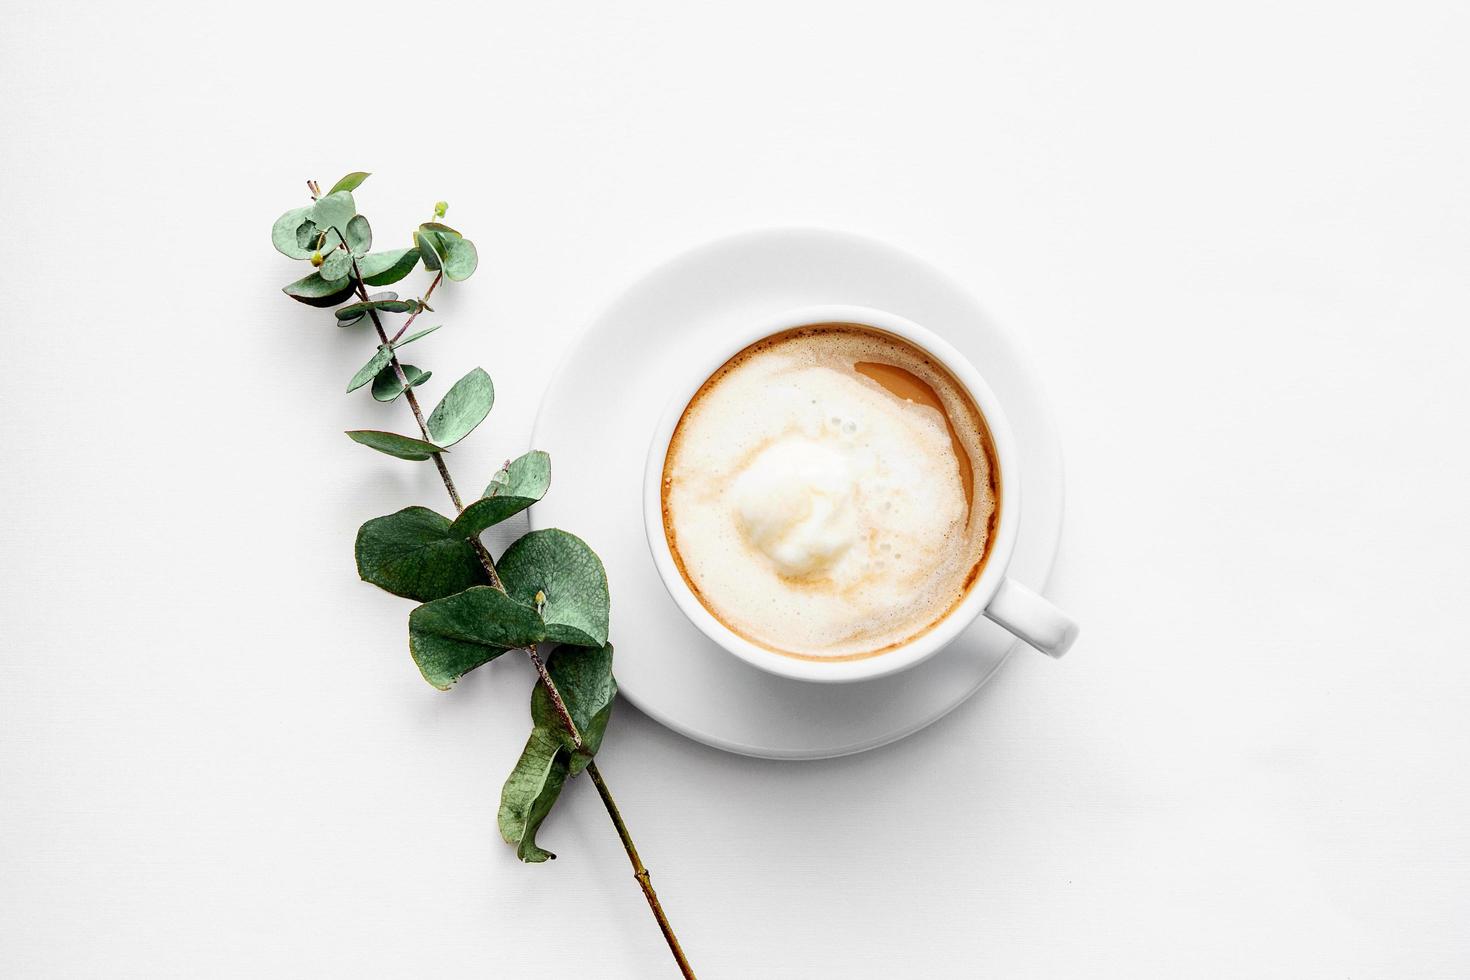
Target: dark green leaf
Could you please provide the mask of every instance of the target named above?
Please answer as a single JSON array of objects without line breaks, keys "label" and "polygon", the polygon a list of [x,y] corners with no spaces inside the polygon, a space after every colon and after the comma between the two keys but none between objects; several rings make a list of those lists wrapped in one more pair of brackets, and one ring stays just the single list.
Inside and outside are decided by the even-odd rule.
[{"label": "dark green leaf", "polygon": [[336,316],[340,325],[347,325],[360,319],[370,310],[388,313],[412,313],[419,309],[418,300],[398,300],[395,294],[387,293],[386,295],[393,298],[375,299],[351,304],[336,311]]},{"label": "dark green leaf", "polygon": [[[357,303],[352,305],[357,308],[356,312],[349,313],[344,317],[344,313],[349,307],[337,311],[337,327],[348,327],[360,321],[366,316],[367,306]],[[396,300],[399,295],[392,291],[383,291],[368,295],[368,302],[388,300]]]},{"label": "dark green leaf", "polygon": [[391,370],[389,363],[393,356],[393,348],[388,345],[380,345],[374,356],[352,378],[347,389],[349,393],[369,383],[382,371],[386,369]]},{"label": "dark green leaf", "polygon": [[430,271],[437,271],[441,268],[443,250],[436,233],[415,231],[414,236],[415,246],[420,255],[426,269]]},{"label": "dark green leaf", "polygon": [[418,261],[419,254],[417,248],[401,249],[370,253],[359,260],[359,270],[365,282],[373,286],[389,285],[402,279],[411,273]]},{"label": "dark green leaf", "polygon": [[[404,387],[390,366],[381,370],[374,380],[371,390],[374,398],[381,402],[392,402],[404,392]],[[423,371],[415,366],[407,364],[400,365],[409,387],[415,387],[428,380],[433,372]]]},{"label": "dark green leaf", "polygon": [[287,257],[300,260],[308,258],[315,247],[307,247],[302,241],[299,232],[310,224],[314,239],[315,227],[309,220],[311,207],[307,206],[290,210],[277,219],[272,230],[272,242],[275,248]]},{"label": "dark green leaf", "polygon": [[478,366],[454,384],[431,413],[427,425],[430,437],[439,445],[450,446],[464,438],[487,416],[493,405],[494,389],[490,377]]},{"label": "dark green leaf", "polygon": [[437,325],[414,332],[407,337],[394,343],[394,348],[397,349],[407,345],[439,329],[441,325]]},{"label": "dark green leaf", "polygon": [[533,730],[521,755],[503,788],[498,823],[503,839],[516,847],[518,859],[528,863],[538,863],[555,858],[555,854],[540,848],[535,841],[536,834],[558,798],[569,773],[568,755],[553,734],[539,728]]},{"label": "dark green leaf", "polygon": [[317,307],[334,306],[350,295],[351,287],[348,281],[329,282],[317,273],[313,273],[284,287],[283,292],[300,302]]},{"label": "dark green leaf", "polygon": [[556,528],[529,532],[512,544],[501,557],[497,567],[508,593],[517,601],[535,607],[538,592],[543,595],[545,604],[540,611],[546,626],[546,639],[578,646],[602,647],[607,641],[609,614],[609,596],[605,570],[599,558],[585,542],[569,533]]},{"label": "dark green leaf", "polygon": [[393,514],[371,520],[362,525],[356,538],[355,553],[358,572],[362,579],[396,595],[422,602],[427,602],[456,594],[474,586],[488,584],[488,575],[475,550],[463,537],[450,536],[450,519],[426,508],[410,507]]},{"label": "dark green leaf", "polygon": [[555,732],[571,756],[570,774],[574,776],[581,772],[600,748],[617,692],[617,685],[612,672],[613,646],[608,644],[600,648],[590,649],[567,646],[558,646],[546,661],[547,669],[582,739],[583,749],[576,749],[574,741],[544,684],[538,681],[532,692],[531,711],[534,725]]},{"label": "dark green leaf", "polygon": [[550,482],[550,459],[548,454],[537,450],[520,457],[498,472],[487,489],[484,497],[468,505],[454,522],[453,532],[467,536],[477,535],[486,529],[528,508],[543,497]]},{"label": "dark green leaf", "polygon": [[333,228],[343,231],[352,217],[356,214],[355,202],[350,192],[344,190],[331,193],[317,200],[311,209],[310,218],[322,230]]},{"label": "dark green leaf", "polygon": [[333,185],[329,193],[335,193],[341,191],[353,191],[370,176],[370,173],[364,172],[354,172],[346,175]]},{"label": "dark green leaf", "polygon": [[442,241],[446,248],[446,255],[443,265],[445,275],[452,281],[462,281],[470,277],[476,269],[478,261],[477,250],[469,239],[441,236]]},{"label": "dark green leaf", "polygon": [[411,652],[425,679],[445,691],[464,674],[495,658],[510,648],[530,645],[544,640],[544,627],[535,610],[516,602],[498,590],[488,586],[476,586],[462,592],[418,606],[410,615],[410,642]]},{"label": "dark green leaf", "polygon": [[347,277],[351,269],[352,259],[351,253],[338,247],[325,254],[323,263],[319,270],[323,279],[334,282],[343,283],[348,282]]},{"label": "dark green leaf", "polygon": [[344,230],[346,242],[352,254],[357,257],[364,257],[371,248],[372,240],[372,233],[370,225],[365,216],[360,214],[352,216]]},{"label": "dark green leaf", "polygon": [[346,433],[354,441],[391,456],[412,461],[428,460],[435,452],[443,451],[439,447],[423,441],[394,433],[375,430],[353,430]]}]

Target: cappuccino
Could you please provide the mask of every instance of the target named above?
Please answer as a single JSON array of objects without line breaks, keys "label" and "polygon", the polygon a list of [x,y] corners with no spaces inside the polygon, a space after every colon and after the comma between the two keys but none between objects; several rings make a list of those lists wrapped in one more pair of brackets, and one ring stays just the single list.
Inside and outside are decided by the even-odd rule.
[{"label": "cappuccino", "polygon": [[740,636],[781,654],[808,659],[856,659],[881,654],[925,633],[957,606],[982,571],[999,512],[1000,483],[986,421],[961,383],[929,354],[905,340],[860,324],[836,323],[801,327],[766,338],[736,354],[705,382],[682,413],[664,458],[661,497],[664,532],[676,565],[692,592],[715,618]]}]

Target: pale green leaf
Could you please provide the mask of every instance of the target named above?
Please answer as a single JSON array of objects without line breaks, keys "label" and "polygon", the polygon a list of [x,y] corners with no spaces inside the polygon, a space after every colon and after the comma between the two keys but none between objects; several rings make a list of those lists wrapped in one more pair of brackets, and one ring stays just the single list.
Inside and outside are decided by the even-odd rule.
[{"label": "pale green leaf", "polygon": [[441,324],[416,331],[405,338],[395,342],[393,346],[396,350],[440,329]]},{"label": "pale green leaf", "polygon": [[380,345],[375,354],[352,378],[347,389],[348,393],[357,390],[372,381],[378,373],[386,369],[391,370],[390,362],[393,357],[393,348],[388,345]]},{"label": "pale green leaf", "polygon": [[544,596],[545,605],[540,609],[548,640],[579,646],[601,647],[607,643],[609,620],[609,596],[606,574],[601,561],[588,545],[574,535],[558,529],[544,529],[526,534],[513,543],[500,558],[497,568],[508,593],[517,601],[535,608],[538,592]]},{"label": "pale green leaf", "polygon": [[550,480],[550,456],[544,452],[533,451],[516,459],[500,470],[487,488],[484,497],[469,504],[454,522],[453,532],[471,537],[523,511],[542,498],[548,489]]},{"label": "pale green leaf", "polygon": [[430,437],[440,446],[451,446],[463,439],[487,416],[493,405],[494,389],[489,374],[477,367],[456,382],[434,409],[426,423]]},{"label": "pale green leaf", "polygon": [[306,206],[290,210],[277,219],[272,229],[272,242],[275,248],[287,257],[299,260],[309,258],[314,248],[305,247],[298,232],[310,225],[314,239],[315,227],[310,221],[311,206]]},{"label": "pale green leaf", "polygon": [[331,228],[343,231],[352,217],[356,214],[355,202],[351,193],[344,190],[331,193],[317,200],[311,209],[310,218],[319,228],[325,230]]},{"label": "pale green leaf", "polygon": [[352,256],[350,252],[340,248],[336,248],[325,254],[324,259],[319,271],[323,279],[334,282],[350,283],[347,278],[352,266]]},{"label": "pale green leaf", "polygon": [[353,430],[346,433],[354,441],[391,456],[412,461],[428,460],[435,452],[443,451],[433,444],[399,434],[375,430]]},{"label": "pale green leaf", "polygon": [[372,233],[370,225],[365,216],[357,214],[350,219],[344,231],[346,242],[353,256],[361,258],[365,256],[371,248],[372,240]]},{"label": "pale green leaf", "polygon": [[557,800],[569,774],[569,756],[552,733],[536,727],[532,732],[522,753],[503,788],[498,818],[498,826],[506,842],[515,846],[518,858],[526,863],[538,863],[555,858],[555,854],[538,846],[535,839],[541,825]]},{"label": "pale green leaf", "polygon": [[445,275],[452,281],[462,281],[469,278],[477,268],[478,258],[476,249],[473,243],[467,239],[454,237],[440,236],[446,252],[443,266]]}]

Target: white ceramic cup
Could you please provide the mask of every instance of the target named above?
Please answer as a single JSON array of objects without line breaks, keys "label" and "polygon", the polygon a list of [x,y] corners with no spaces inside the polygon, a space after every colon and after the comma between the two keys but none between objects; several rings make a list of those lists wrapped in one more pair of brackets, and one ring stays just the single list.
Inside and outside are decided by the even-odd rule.
[{"label": "white ceramic cup", "polygon": [[[649,449],[643,486],[645,531],[659,575],[675,603],[699,630],[730,653],[765,671],[803,681],[846,682],[875,678],[910,668],[940,651],[982,614],[1033,647],[1055,658],[1068,651],[1078,633],[1077,624],[1044,598],[1007,575],[1016,540],[1024,496],[1019,461],[1008,422],[998,400],[975,367],[948,342],[912,321],[875,309],[854,306],[830,305],[792,310],[751,324],[749,328],[732,334],[725,345],[691,354],[672,379],[677,387],[656,428]],[[672,436],[689,402],[709,378],[734,355],[759,340],[792,328],[822,323],[852,323],[889,333],[931,354],[963,384],[987,422],[1000,476],[999,517],[982,573],[959,604],[932,628],[893,649],[866,658],[828,661],[787,656],[747,640],[721,623],[693,593],[680,571],[669,546],[663,522],[662,483],[665,460]]]}]

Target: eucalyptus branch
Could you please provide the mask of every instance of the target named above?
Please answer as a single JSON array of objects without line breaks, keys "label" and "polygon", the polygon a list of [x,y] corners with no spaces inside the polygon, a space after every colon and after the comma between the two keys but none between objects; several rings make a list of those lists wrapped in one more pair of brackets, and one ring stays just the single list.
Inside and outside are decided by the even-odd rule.
[{"label": "eucalyptus branch", "polygon": [[[584,542],[563,530],[550,529],[524,534],[496,560],[479,537],[484,530],[529,507],[547,491],[551,458],[535,450],[503,466],[481,497],[466,504],[448,469],[443,452],[483,422],[495,399],[490,377],[478,367],[455,383],[427,418],[414,389],[430,375],[400,361],[398,349],[439,328],[433,327],[404,337],[442,281],[468,279],[479,262],[474,244],[441,222],[448,205],[435,205],[435,220],[418,226],[411,248],[371,252],[372,231],[350,193],[369,175],[359,172],[343,178],[325,195],[308,181],[314,204],[282,214],[271,231],[274,246],[292,259],[310,259],[316,271],[284,288],[293,299],[319,307],[357,298],[336,312],[339,327],[368,319],[379,338],[375,355],[351,380],[349,393],[370,383],[379,402],[404,397],[414,417],[418,438],[367,429],[346,433],[355,441],[401,460],[433,460],[454,509],[453,519],[416,506],[366,522],[359,531],[355,554],[362,579],[420,604],[409,617],[410,652],[427,681],[446,690],[465,673],[513,648],[525,652],[539,677],[531,696],[532,733],[504,788],[498,824],[522,861],[536,863],[556,856],[536,845],[536,834],[567,779],[587,770],[629,858],[635,877],[683,976],[694,976],[610,791],[595,762],[617,692],[607,634],[608,590],[602,563]],[[421,263],[436,275],[418,300],[401,300],[393,293],[370,294],[367,286],[397,283]],[[409,314],[391,337],[384,315]],[[544,657],[537,645],[544,642],[558,644]]]}]

